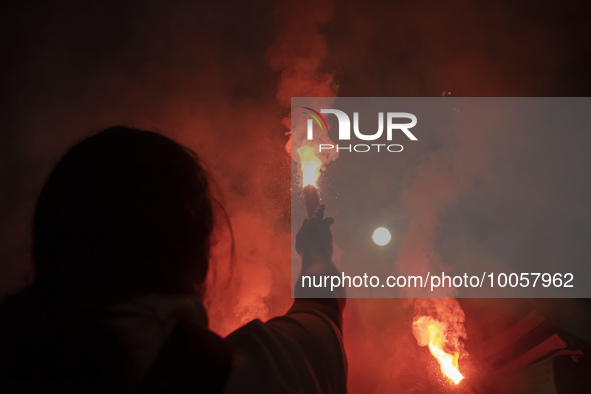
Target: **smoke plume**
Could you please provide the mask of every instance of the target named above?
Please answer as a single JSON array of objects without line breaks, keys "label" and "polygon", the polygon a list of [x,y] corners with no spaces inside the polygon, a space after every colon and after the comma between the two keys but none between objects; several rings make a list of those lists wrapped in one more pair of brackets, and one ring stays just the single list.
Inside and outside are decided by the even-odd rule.
[{"label": "smoke plume", "polygon": [[[236,1],[202,3],[181,1],[104,1],[92,3],[69,0],[57,2],[3,2],[0,11],[0,43],[2,47],[0,109],[3,130],[0,134],[0,294],[15,293],[33,279],[29,251],[30,222],[36,198],[47,173],[70,145],[106,127],[121,124],[159,131],[192,148],[204,160],[217,185],[217,195],[229,215],[234,234],[235,256],[231,259],[231,238],[223,216],[219,222],[208,290],[208,310],[211,328],[223,336],[252,318],[266,319],[284,313],[290,305],[290,157],[285,153],[291,97],[331,97],[337,94],[350,97],[437,96],[448,90],[455,96],[589,96],[591,59],[585,51],[589,27],[582,5],[557,6],[549,2],[474,2],[463,0],[437,3],[422,1],[380,2],[330,1],[312,2]],[[481,174],[490,174],[496,146],[513,146],[512,168],[527,168],[540,160],[527,146],[501,130],[494,136],[481,135],[477,129],[454,137],[424,156],[419,166],[411,169],[402,199],[395,208],[410,224],[398,256],[397,271],[403,274],[412,262],[425,270],[445,266],[444,255],[435,247],[443,232],[442,215],[473,189]],[[344,335],[349,367],[350,393],[423,392],[439,389],[438,367],[426,349],[418,348],[410,328],[416,311],[403,300],[358,300],[349,300],[344,318]],[[590,237],[588,227],[565,228],[563,237],[550,238],[547,221],[582,217],[586,205],[564,206],[557,216],[542,215],[543,200],[529,201],[518,176],[508,187],[490,178],[488,193],[527,205],[520,223],[539,223],[538,230],[560,250],[570,250]],[[535,168],[525,175],[535,180],[541,196],[563,189],[565,198],[586,188],[572,179],[588,179],[586,167],[574,163]],[[559,188],[545,182],[548,174],[569,174]],[[436,306],[416,300],[417,313],[438,314]],[[540,242],[537,233],[526,240],[534,251]],[[474,246],[470,252],[474,259],[487,251]],[[462,323],[462,316],[449,304],[445,308]],[[494,234],[504,231],[503,226],[485,228]],[[526,234],[528,227],[515,227],[515,234]],[[589,142],[581,137],[580,149],[585,150]],[[456,244],[453,253],[466,248]]]}]

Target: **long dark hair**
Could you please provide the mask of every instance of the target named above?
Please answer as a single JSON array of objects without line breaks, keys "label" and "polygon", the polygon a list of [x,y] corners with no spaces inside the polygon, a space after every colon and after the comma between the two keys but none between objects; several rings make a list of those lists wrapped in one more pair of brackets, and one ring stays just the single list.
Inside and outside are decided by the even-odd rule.
[{"label": "long dark hair", "polygon": [[151,292],[168,293],[192,292],[194,285],[203,282],[207,274],[213,216],[208,176],[196,155],[185,147],[162,135],[153,132],[119,126],[107,129],[79,143],[68,151],[52,171],[39,197],[33,223],[33,259],[37,275],[36,285],[69,298],[85,299],[92,298],[107,300]]},{"label": "long dark hair", "polygon": [[211,197],[209,177],[197,156],[190,150],[162,135],[152,132],[119,126],[107,129],[77,144],[66,153],[51,173],[40,194],[33,221],[33,261],[37,275],[33,285],[20,294],[8,300],[0,309],[0,392],[116,393],[129,391],[135,384],[131,358],[115,331],[105,322],[103,306],[137,296],[152,293],[195,294],[195,285],[204,283],[207,273],[214,219],[212,203],[224,214],[224,208]]}]

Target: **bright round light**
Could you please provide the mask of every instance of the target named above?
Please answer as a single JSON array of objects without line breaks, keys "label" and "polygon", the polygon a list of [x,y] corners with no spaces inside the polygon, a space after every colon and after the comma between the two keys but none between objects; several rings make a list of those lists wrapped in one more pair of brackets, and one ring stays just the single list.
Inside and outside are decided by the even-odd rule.
[{"label": "bright round light", "polygon": [[382,246],[383,246],[389,243],[391,239],[391,234],[388,229],[387,229],[383,227],[378,227],[373,233],[372,238],[375,244]]}]

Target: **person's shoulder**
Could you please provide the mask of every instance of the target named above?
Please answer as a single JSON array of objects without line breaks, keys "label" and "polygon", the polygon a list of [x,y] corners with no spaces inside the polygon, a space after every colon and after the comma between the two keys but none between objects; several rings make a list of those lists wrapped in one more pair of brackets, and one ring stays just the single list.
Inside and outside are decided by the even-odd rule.
[{"label": "person's shoulder", "polygon": [[314,309],[301,310],[291,311],[284,315],[273,318],[266,322],[256,319],[250,322],[228,335],[226,339],[230,342],[236,345],[247,342],[255,342],[260,344],[269,338],[275,341],[289,338],[302,340],[306,337],[315,338],[313,337],[325,338],[329,337],[341,343],[342,339],[341,331],[331,318],[319,311]]},{"label": "person's shoulder", "polygon": [[226,339],[234,346],[235,354],[232,372],[227,393],[231,393],[239,387],[250,387],[246,392],[270,392],[340,393],[346,391],[346,361],[340,330],[330,317],[315,309],[293,311],[265,322],[254,320],[230,334]]}]

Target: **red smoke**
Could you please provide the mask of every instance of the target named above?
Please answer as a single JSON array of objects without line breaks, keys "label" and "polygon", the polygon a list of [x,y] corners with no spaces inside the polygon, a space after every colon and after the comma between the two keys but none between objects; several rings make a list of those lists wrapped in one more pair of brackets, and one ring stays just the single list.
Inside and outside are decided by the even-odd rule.
[{"label": "red smoke", "polygon": [[[572,5],[560,13],[545,3],[533,2],[508,12],[509,3],[480,4],[461,0],[443,3],[403,2],[390,5],[354,1],[332,2],[240,2],[210,3],[207,11],[190,2],[101,2],[89,7],[69,1],[38,4],[12,4],[0,26],[3,45],[1,112],[3,122],[1,167],[0,280],[4,291],[14,290],[29,279],[27,231],[36,196],[47,173],[69,145],[97,130],[118,123],[160,131],[191,147],[203,157],[217,183],[220,197],[230,216],[235,235],[236,257],[230,262],[228,234],[222,219],[212,265],[215,275],[210,282],[208,306],[212,329],[224,335],[254,317],[264,319],[284,313],[290,305],[290,158],[283,149],[289,124],[290,97],[332,97],[338,91],[341,96],[439,96],[444,89],[455,96],[588,95],[588,62],[572,37],[587,37],[588,24]],[[345,314],[344,333],[349,365],[350,393],[426,392],[438,378],[438,367],[425,348],[419,348],[410,330],[415,310],[404,300],[349,300]],[[440,232],[439,215],[473,185],[479,173],[486,172],[496,145],[508,141],[506,133],[486,137],[473,130],[467,135],[457,135],[441,149],[423,158],[405,186],[403,206],[394,207],[410,224],[396,267],[402,274],[412,260],[428,270],[443,264],[433,245]],[[467,251],[474,258],[486,258],[477,246]],[[566,26],[578,29],[567,36]],[[429,304],[419,306],[434,313]]]},{"label": "red smoke", "polygon": [[[324,63],[329,55],[325,36],[319,32],[319,25],[328,22],[332,19],[335,5],[333,0],[314,1],[310,0],[297,2],[282,1],[275,9],[279,31],[274,42],[266,54],[266,58],[271,68],[280,74],[276,97],[281,106],[291,108],[291,97],[335,97],[338,87],[334,79],[334,71],[326,71]],[[284,126],[291,130],[291,117],[287,116],[283,121]],[[287,152],[291,154],[291,135],[286,145]]]}]

